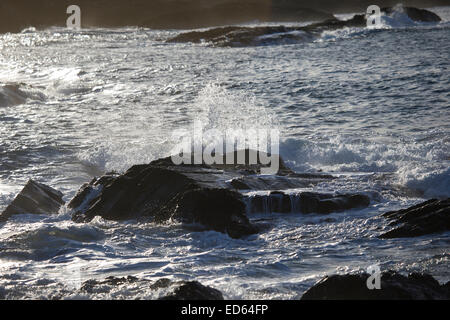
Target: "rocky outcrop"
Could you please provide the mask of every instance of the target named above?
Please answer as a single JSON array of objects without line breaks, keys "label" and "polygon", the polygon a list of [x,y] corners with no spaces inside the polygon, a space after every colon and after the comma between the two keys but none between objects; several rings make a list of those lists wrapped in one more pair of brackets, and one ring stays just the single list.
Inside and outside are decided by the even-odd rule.
[{"label": "rocky outcrop", "polygon": [[161,300],[224,300],[222,293],[218,290],[213,288],[204,286],[195,280],[190,282],[186,282],[177,287],[173,292],[173,293],[159,299]]},{"label": "rocky outcrop", "polygon": [[[246,213],[263,212],[287,213],[288,212],[324,214],[368,206],[370,202],[368,196],[356,194],[335,195],[304,192],[297,195],[288,195],[281,191],[272,191],[267,195],[247,195],[236,190],[282,190],[294,188],[310,187],[322,181],[335,178],[331,176],[319,174],[298,174],[289,169],[280,157],[278,174],[270,176],[257,174],[261,169],[261,165],[248,163],[249,156],[256,151],[245,150],[246,160],[242,164],[228,165],[219,164],[209,165],[204,164],[192,165],[186,164],[174,165],[170,157],[156,160],[146,165],[136,165],[123,174],[110,173],[83,186],[67,206],[73,210],[72,219],[77,222],[87,222],[98,216],[108,220],[123,220],[147,217],[156,222],[178,221],[184,224],[200,224],[207,229],[225,233],[234,239],[257,233],[259,228],[251,223]],[[232,155],[236,158],[237,152]]]},{"label": "rocky outcrop", "polygon": [[[209,229],[225,233],[235,238],[257,233],[258,228],[251,224],[246,214],[246,206],[244,200],[244,196],[235,190],[236,184],[232,181],[239,181],[249,187],[258,190],[272,189],[276,187],[290,188],[295,187],[304,187],[333,177],[325,175],[297,175],[284,165],[280,158],[279,174],[274,176],[256,175],[262,166],[247,163],[234,165],[174,165],[169,157],[151,162],[146,165],[136,165],[123,174],[111,173],[84,185],[73,199],[69,202],[68,207],[73,210],[72,219],[77,222],[87,222],[98,216],[108,220],[124,220],[145,217],[151,218],[158,222],[163,222],[171,219],[185,223],[198,223]],[[254,151],[246,151],[247,156]]]},{"label": "rocky outcrop", "polygon": [[391,238],[412,237],[435,233],[449,231],[450,229],[450,198],[443,200],[432,199],[406,209],[384,213],[382,216],[392,221],[389,225],[394,227],[393,229],[379,236],[382,238]]},{"label": "rocky outcrop", "polygon": [[187,42],[198,43],[205,42],[210,43],[216,46],[223,47],[230,46],[230,47],[253,46],[272,44],[272,42],[279,43],[291,40],[300,41],[310,41],[314,40],[320,36],[323,31],[332,30],[348,27],[362,27],[366,26],[366,20],[364,15],[356,15],[351,19],[343,21],[335,18],[331,18],[321,22],[302,27],[270,26],[251,27],[237,26],[231,26],[214,28],[204,31],[192,31],[180,34],[168,40],[167,42]]},{"label": "rocky outcrop", "polygon": [[367,280],[370,274],[358,274],[334,275],[325,277],[303,294],[300,300],[431,300],[445,300],[450,298],[450,291],[447,285],[441,285],[431,275],[414,273],[407,276],[407,277],[392,271],[381,273],[381,289],[375,289],[369,290],[367,286]]},{"label": "rocky outcrop", "polygon": [[273,191],[266,195],[255,195],[250,197],[247,201],[250,212],[266,212],[289,213],[301,213],[306,214],[310,213],[327,214],[334,212],[338,212],[358,208],[362,208],[366,207],[370,204],[370,200],[368,196],[360,194],[343,194],[339,195],[304,192],[297,194],[286,194],[280,191]]},{"label": "rocky outcrop", "polygon": [[28,213],[35,214],[55,214],[59,212],[59,210],[65,203],[62,199],[63,195],[62,193],[48,186],[30,179],[25,186],[8,207],[3,212],[0,216],[0,221],[6,221],[11,215]]},{"label": "rocky outcrop", "polygon": [[[265,45],[273,43],[284,43],[291,40],[297,41],[312,41],[316,39],[325,31],[335,30],[344,28],[365,27],[367,24],[365,14],[357,14],[353,18],[346,20],[342,20],[332,17],[323,21],[300,27],[272,26],[247,27],[239,26],[230,26],[215,28],[203,31],[194,31],[182,33],[168,40],[168,42],[189,42],[196,43],[207,42],[219,47],[224,46],[236,47]],[[412,20],[422,22],[438,22],[441,20],[439,16],[427,10],[410,7],[402,8],[385,8],[381,11],[391,15],[396,10],[403,10]]]},{"label": "rocky outcrop", "polygon": [[232,237],[239,237],[257,232],[256,227],[252,226],[245,214],[245,206],[241,199],[241,194],[231,190],[220,188],[210,188],[208,184],[199,179],[213,179],[208,174],[208,169],[202,168],[195,169],[191,168],[175,167],[169,168],[151,165],[139,165],[131,168],[123,175],[110,175],[95,180],[84,186],[70,202],[68,207],[74,209],[73,220],[79,222],[86,222],[91,220],[97,215],[109,220],[124,220],[143,217],[150,217],[159,223],[171,219],[187,223],[199,223],[210,229],[227,233]]}]

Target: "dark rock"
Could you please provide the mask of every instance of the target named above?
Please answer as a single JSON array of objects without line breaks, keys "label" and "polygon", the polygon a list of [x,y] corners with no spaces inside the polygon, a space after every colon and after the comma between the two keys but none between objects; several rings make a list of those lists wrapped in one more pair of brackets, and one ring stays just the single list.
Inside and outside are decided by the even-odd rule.
[{"label": "dark rock", "polygon": [[395,228],[381,235],[380,238],[391,238],[412,237],[435,233],[449,231],[450,229],[450,198],[443,200],[432,199],[406,209],[384,213],[382,216],[392,221],[389,225]]},{"label": "dark rock", "polygon": [[292,208],[291,197],[288,195],[278,191],[273,191],[266,195],[255,195],[248,198],[249,212],[254,213],[270,213],[274,212],[279,213],[288,213],[293,212]]},{"label": "dark rock", "polygon": [[[170,170],[166,168],[149,165],[135,165],[122,175],[114,176],[105,176],[97,180],[92,181],[89,185],[84,186],[70,203],[67,207],[75,209],[72,219],[78,222],[83,222],[92,220],[96,216],[100,216],[108,220],[124,220],[144,216],[158,216],[158,210],[174,197],[178,194],[196,186],[193,180],[182,174],[174,170]],[[93,194],[95,189],[99,191]],[[83,203],[87,205],[82,206]]]},{"label": "dark rock", "polygon": [[[245,213],[246,209],[240,193],[225,189],[196,189],[187,191],[172,200],[165,210],[171,215],[170,218],[187,223],[199,223],[213,230],[229,234],[233,238],[238,238],[259,232],[255,226],[251,225]],[[164,220],[168,220],[166,215]]]},{"label": "dark rock", "polygon": [[328,213],[366,207],[370,204],[370,200],[368,196],[359,194],[349,194],[337,195],[321,194],[306,192],[300,194],[298,207],[300,208],[300,212],[305,213],[313,213],[328,214]]},{"label": "dark rock", "polygon": [[224,300],[222,293],[218,290],[213,288],[204,286],[195,280],[190,282],[186,282],[181,285],[175,289],[173,293],[167,296],[160,298],[160,300]]},{"label": "dark rock", "polygon": [[393,7],[389,8],[382,8],[381,10],[382,12],[386,12],[388,15],[393,13],[396,10],[403,10],[403,12],[407,14],[411,20],[419,22],[440,22],[441,18],[436,14],[428,10],[412,7],[401,7],[399,8]]},{"label": "dark rock", "polygon": [[[197,43],[206,42],[214,44],[216,46],[229,46],[233,47],[266,45],[270,42],[279,43],[283,43],[290,40],[301,41],[312,41],[316,39],[325,31],[335,30],[344,28],[365,27],[367,24],[365,14],[357,14],[353,18],[346,20],[340,20],[334,17],[331,17],[323,21],[300,27],[272,26],[247,27],[239,26],[230,26],[214,28],[203,31],[193,31],[182,33],[168,40],[167,42],[188,42]],[[404,7],[403,10],[412,20],[422,22],[438,22],[441,20],[439,16],[428,10],[409,7]],[[400,8],[385,8],[381,10],[389,14]]]},{"label": "dark rock", "polygon": [[211,168],[190,166],[168,166],[163,160],[147,165],[141,165],[130,168],[125,174],[116,176],[105,176],[84,186],[69,204],[68,207],[74,209],[73,220],[78,222],[89,221],[97,215],[109,220],[123,220],[147,216],[155,219],[155,221],[162,222],[172,218],[187,223],[200,223],[213,230],[227,233],[233,237],[237,237],[257,232],[256,228],[252,227],[245,214],[245,206],[239,193],[225,189],[210,188],[210,186],[218,186],[217,182],[219,178],[214,175],[223,175],[215,170],[211,171]]},{"label": "dark rock", "polygon": [[205,286],[196,281],[171,281],[170,279],[164,278],[158,280],[154,282],[146,279],[140,279],[134,276],[118,277],[111,276],[103,280],[99,280],[93,279],[85,281],[81,286],[80,291],[90,294],[107,293],[114,291],[129,291],[131,284],[135,289],[132,290],[155,291],[155,293],[159,290],[164,289],[164,292],[172,292],[160,298],[160,300],[222,300],[224,299],[220,291],[210,287]]},{"label": "dark rock", "polygon": [[276,212],[281,213],[302,213],[306,214],[311,213],[328,214],[334,212],[366,207],[370,204],[370,200],[368,196],[359,194],[347,194],[337,195],[306,192],[288,195],[281,192],[272,192],[268,195],[256,195],[248,198],[249,207],[249,211],[253,213],[257,212],[264,213]]},{"label": "dark rock", "polygon": [[[134,283],[139,281],[143,281],[133,276],[129,276],[120,278],[111,276],[102,281],[93,279],[85,281],[81,286],[80,290],[89,293],[93,293],[96,291],[98,291],[98,287],[106,285],[107,286],[115,287],[129,284]],[[105,290],[108,291],[110,290]]]},{"label": "dark rock", "polygon": [[172,284],[172,282],[171,280],[166,278],[161,278],[163,279],[159,279],[150,286],[153,289],[167,288],[168,287]]},{"label": "dark rock", "polygon": [[[235,191],[229,181],[239,181],[241,186],[245,185],[249,189],[263,190],[267,189],[305,187],[329,178],[328,176],[316,175],[298,176],[284,165],[283,160],[279,157],[275,157],[280,160],[279,175],[274,176],[256,175],[255,171],[261,170],[262,165],[248,163],[249,155],[256,151],[250,150],[245,150],[246,160],[243,164],[231,165],[208,165],[204,164],[194,165],[185,164],[179,165],[174,165],[170,157],[153,161],[149,165],[135,165],[122,175],[111,173],[84,185],[67,206],[73,210],[72,220],[79,222],[86,222],[92,220],[96,215],[108,220],[124,220],[145,217],[151,218],[158,222],[162,222],[172,219],[186,223],[201,223],[209,229],[227,233],[234,238],[256,233],[258,229],[251,224],[245,214],[245,205],[241,194]],[[232,155],[236,157],[236,152]]]},{"label": "dark rock", "polygon": [[439,284],[431,275],[414,273],[407,277],[392,271],[381,273],[381,289],[368,290],[367,281],[369,274],[354,274],[326,276],[303,294],[301,300],[401,300],[444,300],[450,298],[450,290],[445,286]]},{"label": "dark rock", "polygon": [[35,214],[57,214],[59,210],[65,203],[62,199],[63,195],[62,193],[48,186],[34,181],[30,179],[22,190],[0,216],[0,222],[8,219],[11,215],[28,213]]},{"label": "dark rock", "polygon": [[230,185],[234,188],[238,190],[248,190],[252,188],[249,186],[240,179],[239,178],[235,178],[230,181]]},{"label": "dark rock", "polygon": [[[190,164],[182,164],[183,167],[206,168],[239,172],[245,175],[260,173],[262,168],[270,167],[267,165],[263,165],[259,156],[270,157],[274,162],[278,162],[278,170],[277,175],[284,176],[295,174],[290,168],[286,166],[284,161],[280,156],[276,155],[271,156],[271,154],[246,148],[245,150],[240,150],[224,154],[220,157],[223,164],[205,164],[204,160],[201,164],[194,164],[195,155],[193,153],[190,157]],[[173,166],[172,157],[167,157],[153,161],[149,164],[154,165],[167,167],[168,166]],[[244,159],[243,163],[239,163],[238,156],[243,156]],[[227,164],[227,159],[233,159],[232,164]],[[254,158],[254,163],[249,160]]]}]

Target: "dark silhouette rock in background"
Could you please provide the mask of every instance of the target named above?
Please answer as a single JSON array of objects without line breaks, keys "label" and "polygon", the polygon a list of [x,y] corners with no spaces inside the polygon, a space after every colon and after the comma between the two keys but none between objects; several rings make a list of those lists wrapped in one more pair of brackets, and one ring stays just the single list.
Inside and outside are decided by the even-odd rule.
[{"label": "dark silhouette rock in background", "polygon": [[391,238],[412,237],[435,233],[449,231],[450,229],[450,198],[443,200],[432,199],[406,209],[384,213],[382,216],[393,221],[389,224],[395,228],[381,235],[380,238]]},{"label": "dark silhouette rock in background", "polygon": [[[275,26],[259,26],[255,27],[237,26],[229,26],[213,28],[202,31],[193,31],[182,33],[166,41],[168,42],[190,42],[195,43],[208,42],[216,46],[228,46],[232,47],[251,46],[265,45],[269,43],[283,43],[290,40],[301,41],[311,41],[316,39],[325,31],[335,30],[345,28],[366,27],[367,23],[365,14],[358,14],[347,20],[340,20],[334,17],[331,17],[320,22],[310,24],[306,26],[297,27]],[[381,11],[391,15],[396,10],[403,10],[413,21],[424,22],[437,22],[441,21],[440,17],[434,13],[428,10],[411,7],[396,7],[392,8],[385,8]]]},{"label": "dark silhouette rock in background", "polygon": [[419,22],[440,22],[441,18],[436,14],[428,10],[412,7],[403,7],[399,8],[395,7],[392,7],[388,8],[382,8],[381,11],[386,13],[387,15],[391,14],[396,10],[403,10],[403,12],[407,14],[411,20]]},{"label": "dark silhouette rock in background", "polygon": [[6,221],[11,215],[28,213],[35,214],[57,214],[59,210],[65,203],[62,199],[63,195],[62,193],[46,185],[30,179],[25,186],[8,207],[3,212],[0,216],[0,221]]},{"label": "dark silhouette rock in background", "polygon": [[381,273],[381,289],[375,289],[369,290],[367,286],[367,280],[370,274],[354,274],[326,276],[303,294],[300,300],[445,300],[450,298],[450,292],[448,286],[442,285],[430,275],[414,273],[407,277],[392,271]]}]

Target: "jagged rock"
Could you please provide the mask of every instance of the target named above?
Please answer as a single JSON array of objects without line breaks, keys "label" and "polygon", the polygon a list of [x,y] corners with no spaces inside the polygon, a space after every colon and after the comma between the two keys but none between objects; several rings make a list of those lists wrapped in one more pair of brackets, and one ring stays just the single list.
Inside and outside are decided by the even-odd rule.
[{"label": "jagged rock", "polygon": [[78,222],[84,222],[92,220],[96,216],[100,216],[108,220],[124,220],[144,216],[158,216],[158,210],[174,197],[178,194],[194,187],[198,187],[193,180],[177,171],[166,168],[149,165],[137,165],[130,168],[127,172],[122,175],[112,176],[105,176],[97,180],[91,181],[90,185],[85,185],[70,202],[68,207],[75,209],[72,219]]},{"label": "jagged rock", "polygon": [[[72,220],[79,222],[86,222],[91,220],[97,215],[109,220],[124,220],[143,217],[152,217],[157,223],[173,219],[187,223],[200,223],[212,230],[228,233],[232,237],[236,238],[258,232],[257,228],[251,224],[245,214],[245,205],[241,194],[236,191],[230,184],[233,179],[237,179],[250,188],[261,190],[277,187],[291,188],[307,186],[331,178],[327,176],[317,175],[298,176],[288,168],[280,157],[279,175],[273,176],[255,175],[257,171],[261,169],[262,165],[248,163],[233,165],[174,165],[170,157],[157,160],[145,165],[136,165],[123,174],[110,173],[83,186],[67,206],[73,210]],[[246,150],[247,160],[249,155],[253,150]]]},{"label": "jagged rock", "polygon": [[0,216],[0,221],[4,221],[12,215],[28,213],[35,214],[55,214],[59,212],[59,210],[65,203],[62,199],[63,195],[62,193],[46,185],[30,179],[25,186],[8,207],[3,212]]},{"label": "jagged rock", "polygon": [[359,194],[344,194],[340,195],[324,194],[308,192],[303,192],[299,194],[294,194],[288,195],[279,191],[273,191],[266,195],[256,195],[249,197],[249,212],[267,212],[290,213],[314,213],[325,214],[358,208],[366,207],[370,204],[370,200],[368,196]]},{"label": "jagged rock", "polygon": [[222,293],[218,290],[213,288],[204,286],[195,280],[190,282],[186,282],[181,285],[175,289],[173,293],[164,297],[160,298],[160,300],[224,300]]},{"label": "jagged rock", "polygon": [[382,216],[392,221],[389,226],[395,226],[395,228],[381,235],[380,238],[389,238],[412,237],[441,232],[450,231],[450,198],[444,200],[432,199],[406,209],[384,213]]},{"label": "jagged rock", "polygon": [[226,233],[235,238],[258,232],[257,228],[251,225],[245,214],[245,205],[242,201],[242,195],[234,191],[221,188],[210,188],[203,182],[189,177],[189,173],[198,178],[208,178],[208,171],[194,172],[190,171],[185,168],[172,169],[150,165],[133,166],[124,175],[103,177],[84,186],[70,202],[68,207],[76,209],[71,219],[78,222],[89,221],[97,215],[109,220],[123,220],[145,216],[152,217],[158,222],[163,222],[171,218],[186,223],[200,223],[210,229]]},{"label": "jagged rock", "polygon": [[450,298],[450,292],[447,286],[441,285],[431,275],[414,273],[407,277],[392,271],[381,273],[381,289],[375,289],[369,290],[367,286],[367,280],[370,274],[354,274],[326,276],[303,294],[300,300],[401,300],[437,300]]}]

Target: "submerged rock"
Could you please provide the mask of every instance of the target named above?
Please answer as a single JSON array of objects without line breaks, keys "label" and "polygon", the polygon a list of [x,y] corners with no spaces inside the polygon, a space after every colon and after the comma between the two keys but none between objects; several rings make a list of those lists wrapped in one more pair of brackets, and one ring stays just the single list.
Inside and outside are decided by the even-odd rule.
[{"label": "submerged rock", "polygon": [[370,274],[354,274],[326,276],[303,294],[300,300],[401,300],[445,300],[450,298],[450,291],[447,285],[441,285],[431,275],[414,273],[407,277],[392,271],[381,273],[381,289],[375,289],[369,290],[367,286],[367,280]]},{"label": "submerged rock", "polygon": [[204,286],[195,280],[190,282],[185,282],[176,288],[173,293],[159,299],[161,300],[224,300],[222,293],[218,290],[210,287]]},{"label": "submerged rock", "polygon": [[[114,287],[131,284],[140,281],[146,281],[144,280],[140,280],[133,276],[129,276],[120,278],[111,276],[103,280],[96,280],[94,279],[88,280],[82,283],[80,290],[89,293],[93,293],[101,291],[108,291],[108,287]],[[102,290],[100,288],[101,286],[106,287]]]},{"label": "submerged rock", "polygon": [[218,290],[204,285],[196,281],[172,281],[166,278],[163,278],[153,282],[150,280],[137,278],[133,276],[119,277],[110,276],[103,280],[98,280],[94,279],[88,280],[82,283],[80,290],[82,292],[90,294],[107,294],[113,292],[126,292],[138,289],[143,292],[152,292],[157,295],[161,293],[160,289],[164,292],[158,300],[224,300],[222,293]]},{"label": "submerged rock", "polygon": [[63,195],[62,193],[46,185],[30,179],[25,186],[8,207],[3,212],[0,216],[0,221],[4,221],[12,215],[28,213],[35,214],[55,214],[59,212],[59,210],[65,203],[62,199]]},{"label": "submerged rock", "polygon": [[389,225],[395,228],[381,235],[380,238],[391,238],[412,237],[435,233],[449,231],[450,229],[450,198],[443,200],[432,199],[406,209],[384,213],[382,216],[392,221]]}]

